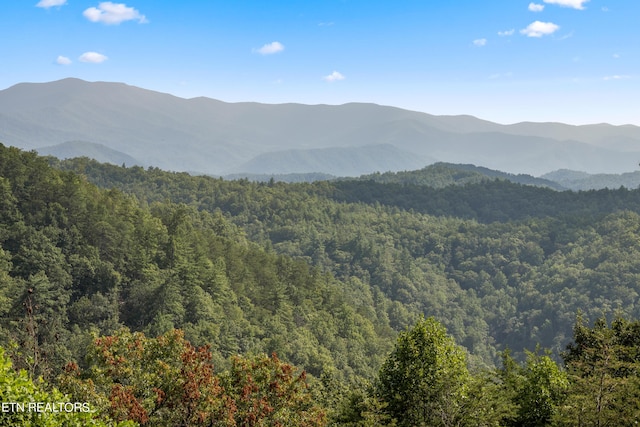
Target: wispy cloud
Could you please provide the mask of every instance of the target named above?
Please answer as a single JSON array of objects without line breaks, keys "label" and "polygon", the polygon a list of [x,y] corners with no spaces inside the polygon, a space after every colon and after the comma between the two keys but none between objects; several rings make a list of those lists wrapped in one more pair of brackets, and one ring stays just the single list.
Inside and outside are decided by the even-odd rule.
[{"label": "wispy cloud", "polygon": [[515,29],[509,29],[511,30],[500,31],[499,30],[497,34],[502,37],[506,36],[510,36],[514,34],[515,33]]},{"label": "wispy cloud", "polygon": [[536,12],[540,12],[544,10],[545,6],[541,4],[537,4],[532,2],[532,3],[529,4],[528,9],[529,11]]},{"label": "wispy cloud", "polygon": [[483,38],[479,39],[473,40],[473,44],[478,47],[482,47],[486,45],[487,44],[487,40],[486,38]]},{"label": "wispy cloud", "polygon": [[603,77],[603,80],[607,81],[614,80],[620,80],[629,79],[632,77],[628,75],[613,75],[611,76],[607,76]]},{"label": "wispy cloud", "polygon": [[586,3],[590,0],[543,0],[544,3],[558,5],[562,7],[567,7],[582,10],[584,9],[584,3]]},{"label": "wispy cloud", "polygon": [[117,25],[125,21],[136,20],[140,23],[148,23],[147,18],[137,10],[132,7],[129,7],[122,3],[102,2],[96,7],[92,7],[85,10],[82,14],[90,21],[103,23],[109,25]]},{"label": "wispy cloud", "polygon": [[520,33],[525,35],[529,37],[540,37],[551,34],[557,31],[560,27],[554,23],[548,22],[535,21],[527,26],[525,29],[520,30]]},{"label": "wispy cloud", "polygon": [[563,40],[568,39],[573,37],[574,33],[573,31],[570,32],[558,38],[558,40]]},{"label": "wispy cloud", "polygon": [[56,60],[56,64],[63,65],[69,65],[73,62],[67,57],[63,56],[58,56]]},{"label": "wispy cloud", "polygon": [[323,77],[323,81],[324,80],[331,83],[337,81],[344,80],[346,77],[339,72],[337,71],[333,71],[332,73],[328,75]]},{"label": "wispy cloud", "polygon": [[36,7],[44,8],[47,9],[52,7],[65,5],[67,2],[67,0],[40,0],[36,5]]},{"label": "wispy cloud", "polygon": [[254,50],[258,53],[264,55],[268,55],[277,53],[281,52],[285,49],[284,45],[277,41],[276,41],[263,45],[261,48]]},{"label": "wispy cloud", "polygon": [[94,64],[105,62],[108,58],[108,57],[102,54],[95,52],[85,52],[77,59],[81,62],[90,63],[96,63]]},{"label": "wispy cloud", "polygon": [[489,77],[489,79],[497,79],[510,78],[514,75],[513,74],[512,72],[508,72],[504,73],[499,73],[491,74]]}]

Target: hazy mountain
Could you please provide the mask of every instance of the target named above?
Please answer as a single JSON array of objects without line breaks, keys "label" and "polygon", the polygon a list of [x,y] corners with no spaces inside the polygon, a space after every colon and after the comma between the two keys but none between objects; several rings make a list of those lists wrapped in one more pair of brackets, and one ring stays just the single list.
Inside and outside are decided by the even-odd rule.
[{"label": "hazy mountain", "polygon": [[577,180],[581,180],[590,177],[591,175],[585,172],[566,169],[560,169],[545,174],[541,176],[541,178],[548,179],[556,182]]},{"label": "hazy mountain", "polygon": [[576,126],[559,123],[538,123],[524,122],[503,127],[502,132],[512,134],[547,137],[557,140],[573,140],[585,142],[598,146],[620,151],[634,151],[636,152],[640,150],[640,133],[638,127],[630,125],[614,126],[607,124],[594,124],[590,125]]},{"label": "hazy mountain", "polygon": [[630,172],[619,174],[589,174],[584,172],[580,172],[568,170],[559,170],[544,175],[540,178],[543,178],[554,181],[566,188],[577,191],[581,190],[604,189],[604,188],[615,189],[622,187],[629,189],[636,189],[640,187],[640,171]]},{"label": "hazy mountain", "polygon": [[237,167],[238,172],[249,171],[260,174],[282,174],[322,172],[338,176],[356,176],[377,171],[401,170],[416,169],[435,161],[435,159],[402,150],[388,144],[371,146],[355,147],[336,147],[317,149],[276,151],[262,154],[247,162]]},{"label": "hazy mountain", "polygon": [[327,181],[336,179],[338,177],[324,173],[302,173],[280,174],[256,174],[240,173],[238,174],[229,174],[222,177],[226,180],[232,180],[245,179],[256,182],[270,182],[272,179],[274,182],[297,183],[305,182],[309,183],[317,181]]},{"label": "hazy mountain", "polygon": [[171,170],[192,171],[219,175],[233,172],[256,173],[297,173],[313,171],[344,176],[370,172],[373,166],[381,171],[415,169],[435,160],[454,163],[470,163],[508,172],[536,175],[563,168],[587,171],[591,173],[618,173],[635,170],[640,156],[640,127],[602,125],[572,126],[555,123],[523,123],[505,126],[468,116],[437,116],[380,105],[353,103],[336,106],[291,104],[228,103],[208,98],[185,99],[120,83],[88,82],[76,79],[66,79],[48,83],[23,83],[0,91],[0,142],[26,149],[54,146],[69,141],[87,141],[124,153],[146,164]]},{"label": "hazy mountain", "polygon": [[61,159],[65,159],[85,156],[96,160],[102,163],[109,163],[117,165],[125,164],[127,166],[139,165],[143,167],[143,163],[125,153],[111,149],[101,144],[96,144],[84,141],[70,141],[58,145],[38,148],[37,151],[40,155],[50,155]]}]

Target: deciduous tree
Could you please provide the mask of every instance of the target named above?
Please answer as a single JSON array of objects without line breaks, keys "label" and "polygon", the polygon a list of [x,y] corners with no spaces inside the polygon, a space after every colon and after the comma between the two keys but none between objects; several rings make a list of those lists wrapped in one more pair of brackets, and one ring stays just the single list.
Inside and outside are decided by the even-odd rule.
[{"label": "deciduous tree", "polygon": [[388,404],[387,409],[390,415],[397,420],[399,426],[455,426],[461,422],[468,399],[467,392],[470,376],[466,366],[465,352],[448,336],[444,327],[433,318],[420,319],[412,328],[400,334],[394,349],[381,368],[377,385],[377,393],[382,400]]}]

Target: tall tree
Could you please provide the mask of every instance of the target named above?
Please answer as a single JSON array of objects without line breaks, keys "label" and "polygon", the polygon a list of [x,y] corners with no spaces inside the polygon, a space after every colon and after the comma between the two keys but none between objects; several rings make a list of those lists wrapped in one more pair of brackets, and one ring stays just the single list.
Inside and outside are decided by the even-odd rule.
[{"label": "tall tree", "polygon": [[613,321],[609,327],[605,318],[597,319],[593,327],[588,327],[579,315],[574,328],[574,343],[570,344],[563,356],[572,385],[567,401],[558,417],[558,424],[569,426],[595,426],[600,427],[611,426],[634,425],[640,422],[640,321],[631,322],[620,318]]},{"label": "tall tree", "polygon": [[422,318],[410,329],[400,334],[394,350],[381,367],[376,389],[379,396],[386,403],[389,414],[398,421],[398,426],[458,426],[463,417],[467,399],[466,395],[470,377],[466,364],[465,352],[448,336],[444,327],[433,318]]},{"label": "tall tree", "polygon": [[251,427],[256,426],[266,426],[283,427],[287,426],[310,427],[320,427],[326,425],[324,411],[313,402],[305,371],[298,370],[293,366],[279,360],[275,353],[271,357],[261,355],[251,358],[233,357],[231,370],[224,375],[221,382],[226,394],[234,404],[236,411],[234,415],[235,425]]},{"label": "tall tree", "polygon": [[504,351],[503,356],[503,368],[497,371],[502,383],[502,393],[504,397],[510,400],[515,410],[504,417],[504,423],[510,426],[539,427],[551,424],[553,416],[557,413],[559,405],[564,401],[566,391],[569,385],[566,374],[551,358],[549,354],[541,354],[537,352],[526,352],[527,358],[524,364],[518,364],[511,356],[509,351]]}]

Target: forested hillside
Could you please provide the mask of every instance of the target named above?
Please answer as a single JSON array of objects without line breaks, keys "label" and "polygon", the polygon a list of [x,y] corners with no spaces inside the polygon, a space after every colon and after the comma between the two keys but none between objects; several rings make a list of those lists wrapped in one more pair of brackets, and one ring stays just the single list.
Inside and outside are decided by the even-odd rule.
[{"label": "forested hillside", "polygon": [[45,160],[33,154],[3,147],[0,159],[0,215],[2,322],[3,342],[14,341],[20,345],[13,355],[17,365],[46,376],[56,374],[72,356],[79,359],[92,333],[109,334],[124,326],[155,336],[177,327],[184,329],[186,338],[196,345],[210,344],[217,362],[225,366],[228,355],[273,352],[317,375],[326,370],[343,377],[372,377],[389,348],[394,334],[383,308],[374,304],[382,298],[356,279],[341,282],[319,268],[260,247],[248,241],[243,232],[217,212],[210,213],[187,205],[168,201],[143,203],[144,207],[133,197],[116,190],[101,191],[76,174],[50,169]]},{"label": "forested hillside", "polygon": [[549,179],[554,181],[568,189],[579,191],[579,190],[598,189],[607,188],[614,189],[622,187],[633,189],[640,187],[640,172],[636,171],[619,174],[588,174],[583,172],[579,172],[567,170],[560,170],[543,175],[541,178]]},{"label": "forested hillside", "polygon": [[498,352],[508,347],[518,356],[538,343],[559,353],[568,344],[576,311],[581,310],[592,319],[615,311],[638,318],[640,256],[640,192],[623,189],[582,192],[560,192],[545,188],[520,185],[500,180],[437,188],[412,184],[384,184],[367,181],[318,182],[313,184],[254,183],[245,180],[231,181],[164,172],[158,169],[122,168],[79,159],[55,164],[61,168],[74,170],[101,187],[117,188],[147,203],[169,200],[175,203],[184,203],[200,211],[217,213],[245,232],[248,239],[272,251],[303,260],[346,283],[356,283],[374,296],[373,300],[362,300],[362,305],[379,311],[396,332],[409,325],[421,314],[436,316],[479,362],[491,365],[498,361]]},{"label": "forested hillside", "polygon": [[[0,146],[0,341],[3,385],[29,381],[31,393],[61,396],[59,390],[98,409],[93,422],[133,422],[143,425],[393,425],[570,425],[578,412],[594,419],[637,418],[639,409],[620,398],[637,385],[638,341],[638,310],[640,263],[640,191],[620,189],[572,193],[521,185],[499,180],[444,187],[365,181],[341,181],[292,184],[231,181],[138,167],[117,167],[82,158],[64,161]],[[597,393],[590,374],[613,386],[605,397],[613,402],[604,408],[591,405]],[[3,401],[12,398],[7,387],[0,391]],[[551,352],[530,352],[538,346]],[[599,319],[592,329],[587,319]]]},{"label": "forested hillside", "polygon": [[379,183],[411,184],[439,188],[444,188],[448,186],[478,183],[499,179],[515,183],[529,185],[552,188],[558,190],[566,190],[566,188],[556,182],[547,179],[539,178],[524,174],[511,174],[469,164],[455,164],[438,162],[417,170],[410,171],[377,173],[360,176],[357,180],[372,181]]}]

